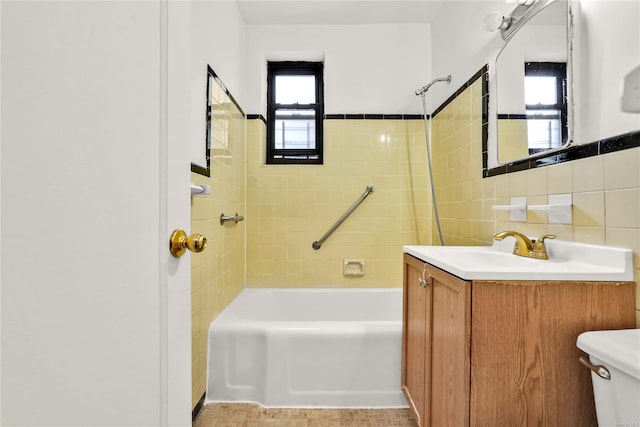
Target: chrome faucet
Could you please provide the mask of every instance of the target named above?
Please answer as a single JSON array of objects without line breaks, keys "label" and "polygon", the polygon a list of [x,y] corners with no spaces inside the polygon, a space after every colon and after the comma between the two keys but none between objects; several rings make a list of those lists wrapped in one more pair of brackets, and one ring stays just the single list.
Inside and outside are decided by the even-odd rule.
[{"label": "chrome faucet", "polygon": [[523,234],[515,231],[505,231],[497,233],[493,237],[494,239],[500,241],[509,236],[513,236],[516,240],[516,243],[513,252],[514,255],[538,259],[548,260],[549,259],[544,240],[547,239],[553,239],[557,237],[554,235],[543,235],[533,241]]}]

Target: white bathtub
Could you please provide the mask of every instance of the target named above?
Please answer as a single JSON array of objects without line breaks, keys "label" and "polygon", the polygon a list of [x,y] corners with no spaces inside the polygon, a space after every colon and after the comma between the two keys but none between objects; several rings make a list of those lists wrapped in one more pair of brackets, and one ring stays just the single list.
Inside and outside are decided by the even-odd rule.
[{"label": "white bathtub", "polygon": [[270,407],[407,407],[401,391],[401,345],[402,289],[393,289],[245,289],[212,323],[209,328],[207,402],[235,401],[254,402]]}]

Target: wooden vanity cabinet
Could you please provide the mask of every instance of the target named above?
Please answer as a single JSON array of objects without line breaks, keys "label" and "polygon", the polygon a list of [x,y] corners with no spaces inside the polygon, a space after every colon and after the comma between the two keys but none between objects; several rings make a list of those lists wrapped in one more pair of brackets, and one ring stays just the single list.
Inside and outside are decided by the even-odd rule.
[{"label": "wooden vanity cabinet", "polygon": [[404,254],[404,265],[402,379],[402,390],[419,426],[423,427],[462,426],[484,427],[539,426],[597,426],[590,374],[578,361],[581,353],[575,345],[577,336],[586,330],[635,328],[635,284],[631,282],[492,281],[465,281],[409,255]]}]

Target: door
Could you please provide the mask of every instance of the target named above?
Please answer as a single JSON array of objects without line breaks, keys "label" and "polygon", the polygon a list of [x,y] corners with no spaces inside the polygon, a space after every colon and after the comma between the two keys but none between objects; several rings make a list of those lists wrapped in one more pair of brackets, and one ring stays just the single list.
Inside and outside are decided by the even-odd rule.
[{"label": "door", "polygon": [[0,2],[1,187],[0,308],[1,323],[0,374],[0,425],[116,425],[190,425],[190,258],[173,259],[168,253],[168,239],[172,229],[189,227],[189,158],[182,136],[189,112],[181,91],[187,75],[189,4],[178,6],[165,1],[97,2]]},{"label": "door", "polygon": [[430,366],[431,352],[429,340],[431,323],[431,290],[425,281],[426,264],[406,254],[404,258],[403,320],[402,381],[402,390],[419,427],[430,425],[430,377],[425,369]]},{"label": "door", "polygon": [[428,273],[432,296],[431,360],[429,376],[431,377],[431,426],[453,426],[464,427],[469,426],[470,388],[470,356],[471,306],[471,284],[428,264]]}]

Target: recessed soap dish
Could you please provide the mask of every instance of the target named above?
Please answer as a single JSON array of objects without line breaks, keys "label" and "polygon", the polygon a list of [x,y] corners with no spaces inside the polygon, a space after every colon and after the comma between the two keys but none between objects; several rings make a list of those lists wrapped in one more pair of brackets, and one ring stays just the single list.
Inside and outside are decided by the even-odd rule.
[{"label": "recessed soap dish", "polygon": [[364,276],[365,272],[364,270],[365,264],[365,259],[343,259],[343,276]]}]

